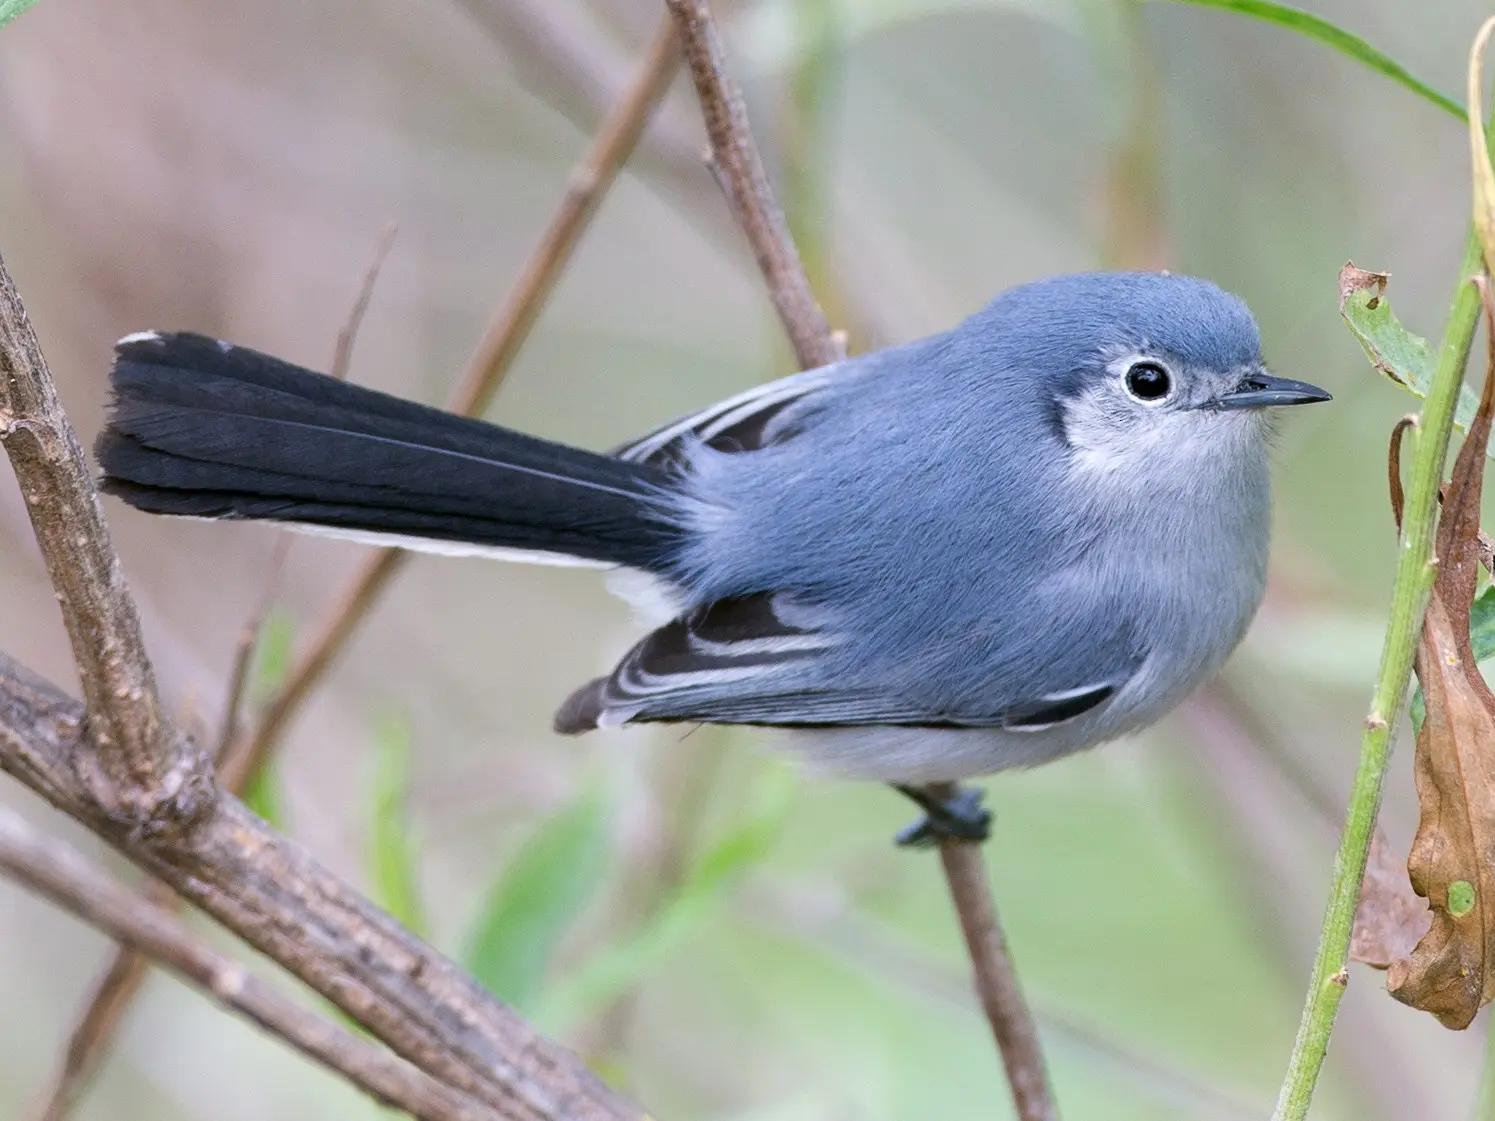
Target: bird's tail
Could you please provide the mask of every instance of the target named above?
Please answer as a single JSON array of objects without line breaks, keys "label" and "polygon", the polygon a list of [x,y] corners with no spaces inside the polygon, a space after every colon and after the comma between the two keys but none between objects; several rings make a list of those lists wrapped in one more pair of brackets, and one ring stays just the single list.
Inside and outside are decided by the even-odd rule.
[{"label": "bird's tail", "polygon": [[678,545],[680,529],[671,512],[672,476],[660,469],[578,450],[338,381],[251,350],[190,333],[132,335],[117,345],[110,418],[96,445],[104,490],[147,512],[180,516],[271,520],[297,528],[434,551],[542,554],[548,559],[624,565],[663,574]]}]

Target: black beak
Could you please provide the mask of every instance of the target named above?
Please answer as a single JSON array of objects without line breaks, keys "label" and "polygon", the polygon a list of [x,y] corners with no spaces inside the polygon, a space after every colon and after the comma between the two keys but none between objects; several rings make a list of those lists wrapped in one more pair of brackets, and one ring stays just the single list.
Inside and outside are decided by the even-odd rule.
[{"label": "black beak", "polygon": [[1247,409],[1304,404],[1332,400],[1331,395],[1321,388],[1305,382],[1273,376],[1261,371],[1247,375],[1233,390],[1211,401],[1210,407],[1223,410]]}]

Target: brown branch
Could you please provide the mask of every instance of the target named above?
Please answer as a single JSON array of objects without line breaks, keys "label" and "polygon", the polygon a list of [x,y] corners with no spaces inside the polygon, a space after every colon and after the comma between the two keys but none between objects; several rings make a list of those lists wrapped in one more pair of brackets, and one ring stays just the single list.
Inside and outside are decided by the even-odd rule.
[{"label": "brown branch", "polygon": [[9,273],[0,260],[0,441],[10,458],[45,563],[61,609],[82,684],[98,754],[82,761],[84,779],[103,808],[138,832],[171,834],[191,823],[210,799],[211,771],[207,757],[183,736],[166,734],[151,666],[145,655],[137,610],[126,589],[81,446],[62,410],[46,362]]},{"label": "brown branch", "polygon": [[[474,416],[483,410],[501,384],[598,207],[637,144],[653,110],[667,92],[679,65],[672,27],[666,20],[657,32],[631,86],[601,126],[586,156],[571,174],[566,193],[512,291],[490,320],[448,407],[455,411]],[[269,702],[258,723],[236,748],[224,769],[224,782],[230,786],[259,767],[272,752],[287,727],[389,583],[407,561],[407,553],[386,549],[367,553],[295,663],[282,690]]]},{"label": "brown branch", "polygon": [[[706,0],[665,0],[679,27],[682,45],[701,103],[717,166],[734,211],[752,242],[768,289],[803,366],[819,365],[840,358],[834,337],[815,302],[801,262],[763,171],[739,92],[727,72],[724,49]],[[947,841],[941,844],[941,857],[949,888],[971,955],[977,992],[990,1022],[1022,1121],[1053,1121],[1057,1116],[1033,1017],[1024,1001],[998,920],[980,847],[964,842]]]},{"label": "brown branch", "polygon": [[[150,963],[146,956],[128,944],[121,944],[103,970],[70,1036],[52,1089],[37,1116],[39,1121],[63,1121],[106,1055],[125,1013],[147,976]],[[237,639],[215,742],[214,761],[221,768],[239,735],[241,711],[255,649],[265,620],[275,600],[293,536],[285,531],[278,535],[258,595]],[[330,373],[340,379],[346,378],[354,345],[379,274],[393,242],[396,229],[392,222],[382,231],[352,307],[338,333]],[[174,909],[181,904],[177,896],[158,882],[148,881],[141,896],[150,903]],[[241,785],[229,784],[231,793],[242,794]]]},{"label": "brown branch", "polygon": [[639,1110],[602,1084],[573,1055],[539,1035],[468,976],[228,795],[220,792],[186,829],[171,837],[139,834],[99,805],[77,777],[78,761],[98,751],[86,728],[81,704],[0,654],[0,766],[257,949],[302,980],[419,1068],[510,1118],[537,1121],[617,1121],[640,1118]]},{"label": "brown branch", "polygon": [[727,70],[724,46],[706,0],[665,0],[679,31],[681,45],[699,98],[710,143],[712,162],[726,191],[732,209],[753,250],[769,292],[800,365],[806,369],[833,363],[843,357],[816,301],[781,210],[776,201],[751,133],[741,92]]},{"label": "brown branch", "polygon": [[393,244],[397,228],[392,222],[384,227],[377,241],[373,258],[366,272],[358,294],[345,323],[339,332],[329,373],[340,380],[346,380],[350,368],[353,346],[372,297],[375,285],[385,260]]},{"label": "brown branch", "polygon": [[940,843],[941,860],[972,963],[976,991],[998,1045],[1020,1121],[1057,1121],[1058,1115],[1048,1080],[1035,1022],[1021,990],[998,918],[981,850],[978,844],[947,838]]},{"label": "brown branch", "polygon": [[182,735],[162,713],[138,629],[138,617],[102,521],[96,492],[13,285],[0,260],[0,430],[21,482],[92,704],[89,710],[14,663],[0,656],[0,766],[320,993],[421,1069],[510,1117],[527,1121],[613,1121],[640,1116],[638,1109],[608,1089],[571,1054],[540,1036],[472,979],[217,787],[206,755]]},{"label": "brown branch", "polygon": [[170,912],[126,890],[62,843],[42,837],[13,812],[0,807],[0,872],[171,970],[231,1012],[261,1027],[382,1102],[428,1121],[484,1121],[496,1115],[425,1074],[299,1006],[236,963],[209,948]]}]

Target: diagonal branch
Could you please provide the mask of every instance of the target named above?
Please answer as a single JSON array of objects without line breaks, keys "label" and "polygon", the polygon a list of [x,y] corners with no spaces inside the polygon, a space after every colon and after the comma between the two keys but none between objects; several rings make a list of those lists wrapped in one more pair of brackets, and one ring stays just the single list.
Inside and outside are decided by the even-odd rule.
[{"label": "diagonal branch", "polygon": [[[673,31],[667,19],[657,32],[633,82],[598,131],[586,156],[572,173],[565,195],[511,293],[493,314],[449,406],[470,416],[481,412],[498,389],[601,202],[635,148],[651,114],[668,90],[679,66]],[[234,790],[272,754],[281,736],[409,555],[398,550],[383,549],[366,554],[299,656],[280,692],[270,701],[255,727],[238,743],[224,767],[223,781]]]},{"label": "diagonal branch", "polygon": [[88,711],[50,685],[0,656],[0,769],[11,774],[333,1002],[403,1057],[455,1088],[520,1121],[613,1121],[640,1116],[638,1110],[602,1084],[575,1056],[540,1036],[469,977],[217,787],[207,757],[162,714],[133,605],[103,524],[96,492],[12,282],[0,260],[0,432],[22,485],[92,704]]},{"label": "diagonal branch", "polygon": [[637,1121],[641,1112],[606,1087],[569,1052],[542,1037],[471,978],[228,795],[221,792],[196,818],[191,829],[172,837],[142,836],[113,816],[77,778],[78,761],[96,752],[79,703],[0,653],[0,768],[39,794],[336,1005],[400,1055],[453,1088],[518,1121]]},{"label": "diagonal branch", "polygon": [[[727,72],[723,46],[706,0],[666,0],[680,31],[682,49],[696,85],[723,188],[738,219],[751,240],[771,296],[803,366],[812,366],[839,359],[839,348],[815,301],[807,278],[763,170],[738,89]],[[1053,1121],[1057,1116],[1034,1020],[1023,998],[997,917],[980,846],[950,839],[941,843],[941,860],[971,956],[977,993],[986,1012],[1006,1068],[1021,1121]]]},{"label": "diagonal branch", "polygon": [[140,832],[172,834],[190,823],[210,798],[211,770],[207,757],[183,736],[166,734],[152,670],[145,655],[138,614],[127,592],[81,446],[61,407],[46,362],[9,273],[0,260],[0,442],[8,454],[63,615],[88,707],[90,729],[98,749],[82,776],[108,811]]},{"label": "diagonal branch", "polygon": [[[57,1075],[37,1114],[38,1121],[60,1121],[67,1116],[107,1053],[125,1013],[148,974],[149,959],[131,945],[121,944],[95,983],[87,1003],[71,1031]],[[214,742],[214,762],[220,766],[239,737],[243,702],[256,643],[277,593],[293,535],[285,531],[279,533],[258,595],[236,642],[226,693]],[[392,245],[396,229],[392,222],[383,229],[355,300],[338,334],[330,372],[335,377],[345,379],[351,362],[352,349],[383,264]],[[149,880],[141,894],[145,900],[175,910],[181,900],[158,882]],[[230,787],[230,793],[242,793],[237,787]]]},{"label": "diagonal branch", "polygon": [[425,1074],[292,1002],[241,966],[209,948],[172,913],[123,888],[62,843],[42,837],[14,812],[0,808],[0,872],[165,966],[230,1011],[264,1029],[386,1104],[426,1121],[484,1121],[494,1114]]}]

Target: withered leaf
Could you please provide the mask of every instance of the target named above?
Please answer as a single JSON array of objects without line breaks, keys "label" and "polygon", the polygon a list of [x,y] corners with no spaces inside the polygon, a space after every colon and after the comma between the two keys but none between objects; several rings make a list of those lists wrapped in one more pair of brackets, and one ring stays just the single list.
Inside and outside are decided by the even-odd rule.
[{"label": "withered leaf", "polygon": [[[1447,1028],[1467,1028],[1481,1006],[1495,996],[1495,697],[1479,672],[1470,639],[1470,621],[1479,564],[1478,532],[1483,469],[1495,397],[1495,340],[1492,336],[1490,364],[1480,404],[1445,491],[1436,544],[1438,571],[1426,613],[1415,666],[1425,699],[1425,716],[1417,737],[1414,770],[1421,817],[1407,865],[1412,888],[1432,906],[1432,926],[1406,959],[1393,962],[1388,972],[1387,988],[1398,1000],[1433,1013]],[[1488,323],[1495,324],[1488,282],[1477,278]]]},{"label": "withered leaf", "polygon": [[1350,948],[1350,959],[1381,969],[1409,956],[1417,942],[1429,931],[1431,916],[1427,902],[1412,890],[1404,860],[1396,853],[1378,830],[1373,837],[1353,926]]}]

